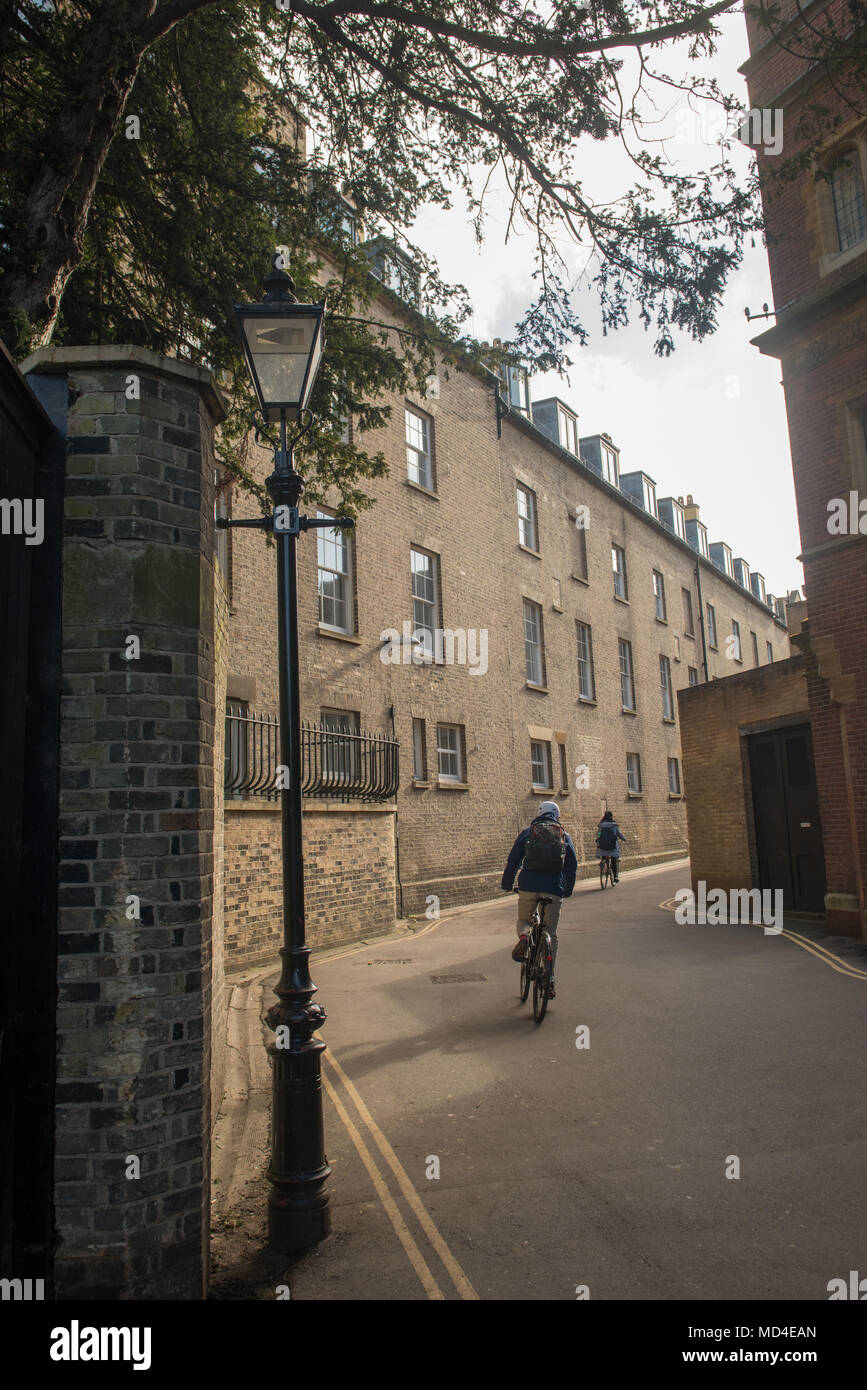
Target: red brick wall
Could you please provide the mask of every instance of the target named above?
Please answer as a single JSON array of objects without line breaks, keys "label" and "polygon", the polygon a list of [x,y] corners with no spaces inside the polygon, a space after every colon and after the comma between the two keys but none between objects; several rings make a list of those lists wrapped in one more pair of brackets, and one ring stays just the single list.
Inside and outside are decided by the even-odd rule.
[{"label": "red brick wall", "polygon": [[[867,536],[843,535],[829,533],[829,505],[834,499],[867,498],[867,441],[864,430],[867,405],[867,237],[843,253],[835,246],[828,190],[809,168],[801,178],[777,184],[771,180],[773,159],[759,157],[769,241],[769,255],[777,316],[776,326],[757,340],[762,351],[781,359],[804,563],[808,621],[801,648],[805,651],[817,780],[825,843],[828,921],[867,939],[864,886],[867,875],[867,661]],[[818,77],[813,84],[790,90],[784,118],[784,157],[798,149],[798,117],[821,102],[838,114],[840,123],[826,145],[829,155],[843,141],[860,140],[865,163],[863,120]],[[804,63],[772,44],[759,49],[745,66],[753,106],[781,106],[781,94],[804,70]],[[752,45],[760,42],[748,24]]]}]

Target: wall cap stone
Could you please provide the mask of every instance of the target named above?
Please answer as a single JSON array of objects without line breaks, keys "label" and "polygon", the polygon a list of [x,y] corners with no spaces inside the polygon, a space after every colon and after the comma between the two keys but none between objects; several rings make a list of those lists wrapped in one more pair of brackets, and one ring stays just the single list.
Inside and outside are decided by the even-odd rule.
[{"label": "wall cap stone", "polygon": [[37,349],[19,364],[19,369],[24,376],[31,372],[50,373],[64,373],[79,368],[102,369],[130,364],[142,366],[153,372],[169,377],[180,378],[198,390],[207,403],[214,419],[218,424],[225,419],[228,412],[221,393],[213,375],[209,370],[179,359],[166,357],[144,347],[135,345],[97,345],[88,346],[46,347]]}]

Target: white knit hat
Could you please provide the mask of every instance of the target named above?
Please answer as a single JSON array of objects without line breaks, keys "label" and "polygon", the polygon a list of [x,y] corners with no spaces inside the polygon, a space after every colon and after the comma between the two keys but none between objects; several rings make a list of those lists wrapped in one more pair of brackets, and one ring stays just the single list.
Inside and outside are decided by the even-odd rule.
[{"label": "white knit hat", "polygon": [[545,801],[540,804],[539,813],[541,815],[547,813],[553,813],[555,817],[559,820],[560,816],[560,809],[556,802],[550,801]]}]

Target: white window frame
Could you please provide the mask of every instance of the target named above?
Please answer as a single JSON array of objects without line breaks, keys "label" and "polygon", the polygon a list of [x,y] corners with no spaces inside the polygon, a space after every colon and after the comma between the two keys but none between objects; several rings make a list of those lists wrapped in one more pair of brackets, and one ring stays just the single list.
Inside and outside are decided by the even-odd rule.
[{"label": "white window frame", "polygon": [[733,618],[731,619],[732,629],[732,635],[736,640],[736,647],[737,653],[734,659],[742,663],[743,658],[742,649],[742,644],[740,630],[740,626],[737,620]]},{"label": "white window frame", "polygon": [[[621,691],[621,709],[632,713],[636,711],[637,707],[634,671],[634,662],[631,642],[627,639],[618,638],[618,645]],[[624,682],[628,682],[629,691],[631,695],[631,705],[624,700]]]},{"label": "white window frame", "polygon": [[646,512],[655,517],[657,516],[656,485],[648,479],[642,476],[642,491],[644,508]]},{"label": "white window frame", "polygon": [[523,615],[526,683],[541,688],[545,687],[544,633],[542,607],[526,597],[523,601]]},{"label": "white window frame", "polygon": [[[612,541],[611,548],[611,555],[614,580],[614,596],[624,602],[628,602],[628,588],[626,555],[625,548]],[[618,579],[621,583],[622,592],[618,592]],[[622,569],[618,563],[618,559],[622,559]]]},{"label": "white window frame", "polygon": [[536,495],[533,489],[522,483],[516,483],[516,492],[518,520],[519,543],[528,549],[538,553],[539,549],[538,538],[538,512]]},{"label": "white window frame", "polygon": [[766,655],[768,664],[773,663],[774,659],[773,644],[768,640],[766,640]]},{"label": "white window frame", "polygon": [[661,622],[667,622],[667,614],[665,596],[664,575],[659,571],[653,568],[652,572],[653,580],[653,589],[655,601],[656,619]]},{"label": "white window frame", "polygon": [[[354,636],[355,628],[354,577],[354,551],[352,537],[342,528],[321,527],[317,532],[317,578],[319,625],[327,630]],[[323,573],[339,581],[340,596],[324,595],[322,585]],[[329,621],[323,616],[326,603],[334,604],[335,618],[342,607],[345,613],[345,622]],[[316,517],[323,519],[331,517],[331,513],[319,510]],[[340,569],[335,566],[342,553],[346,569]]]},{"label": "white window frame", "polygon": [[[551,741],[531,740],[531,779],[533,789],[539,791],[553,791],[553,774]],[[535,771],[539,767],[547,780],[542,781],[538,779]],[[537,756],[536,750],[541,750],[541,757]]]},{"label": "white window frame", "polygon": [[603,478],[615,487],[619,487],[619,466],[617,452],[609,445],[600,441],[600,451],[601,465]]},{"label": "white window frame", "polygon": [[529,417],[530,411],[529,380],[529,374],[526,368],[519,366],[503,364],[500,369],[499,375],[506,388],[507,400],[510,405]]},{"label": "white window frame", "polygon": [[321,763],[323,771],[332,783],[336,777],[338,782],[354,778],[359,773],[360,743],[356,738],[349,737],[344,740],[341,736],[358,736],[360,732],[360,712],[326,707],[320,709],[320,723]]},{"label": "white window frame", "polygon": [[405,438],[407,461],[407,472],[409,481],[429,491],[434,491],[433,440],[433,423],[431,419],[413,407],[405,406]]},{"label": "white window frame", "polygon": [[707,601],[706,606],[706,613],[708,633],[708,645],[713,650],[718,650],[718,639],[715,607]]},{"label": "white window frame", "polygon": [[690,687],[695,686],[699,684],[699,674],[698,669],[688,665],[688,683]]},{"label": "white window frame", "polygon": [[[433,660],[436,648],[436,632],[439,626],[439,557],[433,553],[411,545],[411,585],[413,620],[413,640],[418,649],[423,651],[428,660]],[[426,577],[422,569],[416,569],[415,557],[420,557],[430,562],[430,574],[432,582],[432,595],[418,593],[416,588],[421,586],[421,580],[416,580],[420,575],[426,583]],[[425,636],[419,648],[416,642],[417,632],[424,632]],[[432,621],[429,625],[427,620],[432,614]]]},{"label": "white window frame", "polygon": [[557,406],[558,420],[558,439],[562,447],[578,457],[579,449],[577,430],[577,418],[558,402]]},{"label": "white window frame", "polygon": [[[592,638],[592,625],[576,619],[576,636],[578,671],[579,699],[587,701],[596,701],[595,678]],[[585,693],[581,686],[586,675],[586,683],[589,687],[589,693]],[[582,635],[586,636],[586,653],[582,654]]]},{"label": "white window frame", "polygon": [[[627,752],[626,756],[627,768],[627,790],[634,795],[642,794],[643,788],[641,770],[641,761],[640,754],[636,752]],[[638,785],[633,785],[633,772],[635,775],[635,779]],[[631,761],[634,759],[634,766]]]},{"label": "white window frame", "polygon": [[[463,762],[463,743],[461,726],[454,724],[436,724],[438,781],[463,784],[465,781]],[[453,772],[443,772],[443,760],[444,756],[457,769]]]}]

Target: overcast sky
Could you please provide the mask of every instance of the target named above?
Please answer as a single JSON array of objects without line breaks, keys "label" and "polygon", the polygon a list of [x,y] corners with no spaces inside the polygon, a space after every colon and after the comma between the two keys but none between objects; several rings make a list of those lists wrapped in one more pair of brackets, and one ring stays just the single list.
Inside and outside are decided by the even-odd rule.
[{"label": "overcast sky", "polygon": [[[765,357],[748,342],[770,322],[746,323],[744,306],[758,313],[764,301],[772,302],[766,251],[759,238],[729,285],[716,333],[702,344],[675,333],[676,351],[666,360],[653,354],[653,334],[636,324],[603,338],[593,292],[580,292],[582,316],[591,333],[590,344],[569,351],[574,363],[568,383],[551,374],[534,378],[530,391],[534,400],[557,394],[577,411],[581,436],[607,431],[621,450],[622,471],[645,470],[657,483],[657,496],[694,494],[711,541],[723,540],[765,577],[768,590],[781,595],[803,583],[784,401],[778,361]],[[490,207],[485,248],[479,252],[468,219],[458,202],[452,212],[426,212],[413,230],[412,237],[436,255],[445,278],[464,283],[474,302],[473,332],[481,339],[513,338],[516,321],[532,297],[532,242],[528,234],[502,243],[508,206],[502,194]],[[668,154],[683,167],[713,158],[713,146],[706,139],[708,120],[690,116],[673,107],[666,128],[675,133]],[[721,85],[747,101],[746,86],[736,69],[748,55],[743,15],[730,16],[713,70]],[[587,191],[610,197],[626,174],[610,142],[581,148],[581,169]],[[666,71],[687,60],[682,51],[666,58]]]}]

